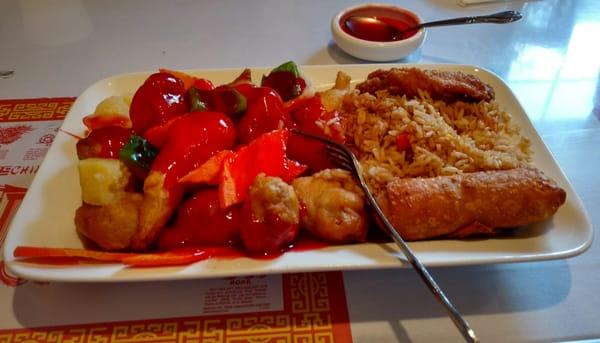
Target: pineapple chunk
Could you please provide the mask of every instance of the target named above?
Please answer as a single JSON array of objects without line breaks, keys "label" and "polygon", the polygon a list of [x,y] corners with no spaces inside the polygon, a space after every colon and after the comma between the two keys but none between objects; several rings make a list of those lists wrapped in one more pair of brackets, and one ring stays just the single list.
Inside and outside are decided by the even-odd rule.
[{"label": "pineapple chunk", "polygon": [[127,167],[120,161],[116,159],[96,158],[89,158],[79,161],[79,167],[80,181],[83,202],[91,205],[104,206],[115,202],[122,196],[129,181],[130,173]]},{"label": "pineapple chunk", "polygon": [[105,99],[98,104],[95,110],[94,115],[100,115],[104,114],[119,115],[125,117],[129,117],[130,100],[123,96],[112,96]]},{"label": "pineapple chunk", "polygon": [[83,120],[88,129],[93,130],[96,128],[115,125],[121,126],[127,128],[131,128],[132,124],[129,115],[129,111],[131,100],[131,98],[123,96],[112,96],[105,99],[98,104],[93,114],[86,116]]}]

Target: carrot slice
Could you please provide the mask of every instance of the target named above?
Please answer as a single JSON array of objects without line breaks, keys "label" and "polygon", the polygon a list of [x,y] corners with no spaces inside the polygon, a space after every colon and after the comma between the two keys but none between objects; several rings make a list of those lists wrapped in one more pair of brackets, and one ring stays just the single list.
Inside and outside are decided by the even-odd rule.
[{"label": "carrot slice", "polygon": [[55,257],[62,257],[85,258],[98,261],[111,262],[120,262],[125,258],[135,254],[127,253],[121,253],[98,251],[82,249],[64,248],[33,247],[33,246],[17,246],[13,253],[14,257],[22,258]]},{"label": "carrot slice", "polygon": [[202,249],[196,249],[192,250],[189,249],[177,250],[160,253],[138,254],[126,257],[121,261],[127,265],[137,267],[146,267],[165,266],[184,265],[189,264],[209,258],[211,255],[209,251]]},{"label": "carrot slice", "polygon": [[232,174],[232,163],[236,156],[237,155],[233,154],[226,159],[224,161],[221,174],[221,177],[219,181],[219,200],[221,208],[226,208],[236,203],[240,202],[237,190],[238,188],[235,180]]},{"label": "carrot slice", "polygon": [[258,174],[262,172],[269,176],[281,176],[285,168],[286,156],[285,157],[286,142],[289,134],[287,130],[283,129],[269,132],[264,134],[237,150],[235,154],[224,162],[222,176],[220,184],[221,200],[221,207],[226,208],[246,200],[248,189]]},{"label": "carrot slice", "polygon": [[158,148],[162,148],[164,146],[167,134],[169,129],[175,121],[179,120],[182,116],[177,116],[177,117],[170,119],[166,122],[152,127],[148,129],[144,132],[143,137],[154,146]]},{"label": "carrot slice", "polygon": [[62,248],[55,248],[24,246],[17,246],[12,254],[16,257],[37,262],[42,262],[48,258],[48,264],[52,264],[52,260],[60,261],[63,259],[64,264],[68,264],[65,258],[80,259],[85,259],[102,262],[119,262],[132,267],[151,267],[181,265],[189,264],[209,258],[212,255],[210,250],[201,248],[193,249],[180,249],[171,251],[156,253],[122,253],[98,251],[82,249]]},{"label": "carrot slice", "polygon": [[220,202],[221,208],[226,208],[244,201],[247,196],[247,192],[256,177],[259,173],[263,173],[268,176],[281,177],[285,182],[290,182],[304,171],[308,167],[286,157],[286,144],[290,133],[286,129],[282,129],[269,132],[262,135],[239,149],[224,160],[219,182]]},{"label": "carrot slice", "polygon": [[171,70],[166,68],[159,68],[159,71],[163,73],[168,73],[178,78],[182,81],[184,85],[184,89],[187,90],[193,85],[196,79],[195,77],[180,71]]},{"label": "carrot slice", "polygon": [[214,155],[201,165],[187,174],[178,181],[180,183],[184,183],[190,185],[206,184],[215,185],[219,184],[219,176],[223,168],[224,161],[235,153],[229,150],[222,150]]}]

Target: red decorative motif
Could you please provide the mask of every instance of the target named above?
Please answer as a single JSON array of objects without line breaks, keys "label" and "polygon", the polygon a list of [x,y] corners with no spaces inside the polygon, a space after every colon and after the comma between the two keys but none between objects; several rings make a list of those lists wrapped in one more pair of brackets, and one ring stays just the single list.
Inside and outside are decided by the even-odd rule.
[{"label": "red decorative motif", "polygon": [[24,134],[28,132],[33,131],[33,127],[30,125],[14,125],[16,126],[0,127],[0,144],[10,144],[16,141],[21,138]]},{"label": "red decorative motif", "polygon": [[37,143],[39,144],[43,144],[47,146],[50,146],[52,143],[55,137],[55,135],[51,134],[46,134],[39,138],[39,139]]},{"label": "red decorative motif", "polygon": [[[0,218],[0,246],[3,245],[7,232],[8,226],[20,204],[27,190],[24,188],[16,187],[8,185],[0,186],[0,207],[1,211]],[[12,276],[7,270],[4,261],[0,260],[0,282],[8,286],[16,287],[25,281]]]}]

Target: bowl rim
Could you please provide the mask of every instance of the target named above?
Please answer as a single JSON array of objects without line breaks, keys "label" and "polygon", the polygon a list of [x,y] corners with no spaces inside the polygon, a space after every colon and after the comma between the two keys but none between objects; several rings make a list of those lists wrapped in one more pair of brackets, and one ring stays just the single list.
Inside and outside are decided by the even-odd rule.
[{"label": "bowl rim", "polygon": [[397,47],[414,43],[422,39],[425,33],[425,29],[423,28],[419,29],[416,34],[406,39],[395,41],[383,42],[367,40],[355,37],[347,33],[341,28],[340,21],[345,14],[351,11],[362,8],[371,7],[387,8],[393,10],[399,10],[403,12],[407,12],[415,18],[419,24],[423,22],[422,18],[414,12],[406,8],[387,3],[363,3],[344,8],[332,18],[332,28],[335,34],[342,38],[355,44],[361,45],[365,47],[374,47],[386,48]]}]

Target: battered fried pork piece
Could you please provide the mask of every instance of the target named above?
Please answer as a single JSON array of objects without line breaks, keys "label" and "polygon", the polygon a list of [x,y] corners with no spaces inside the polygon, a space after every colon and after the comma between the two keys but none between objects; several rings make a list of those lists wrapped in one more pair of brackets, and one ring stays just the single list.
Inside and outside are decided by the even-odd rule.
[{"label": "battered fried pork piece", "polygon": [[280,251],[293,242],[299,232],[300,205],[293,188],[278,177],[270,177],[261,172],[255,179],[249,191],[247,199],[242,210],[241,221],[241,238],[246,249],[254,253],[270,253]]},{"label": "battered fried pork piece", "polygon": [[142,195],[135,193],[124,193],[119,199],[110,204],[102,206],[96,206],[83,203],[77,210],[75,217],[76,228],[79,233],[93,241],[97,244],[104,250],[120,250],[129,248],[133,237],[138,229],[139,215],[139,211],[142,200]]},{"label": "battered fried pork piece", "polygon": [[351,81],[351,77],[347,74],[341,71],[339,71],[336,77],[335,85],[332,88],[319,93],[323,105],[327,111],[331,111],[338,110],[342,107],[342,102],[345,95],[350,91]]},{"label": "battered fried pork piece", "polygon": [[373,94],[380,90],[386,90],[392,95],[405,95],[409,98],[418,96],[418,89],[428,92],[433,100],[441,100],[449,102],[459,101],[470,102],[489,101],[495,98],[494,91],[490,86],[483,82],[476,76],[459,72],[454,72],[430,70],[423,70],[416,68],[393,68],[389,70],[378,70],[369,74],[367,80],[357,85],[357,89],[362,93],[369,93]]},{"label": "battered fried pork piece", "polygon": [[303,227],[316,237],[335,243],[344,243],[365,241],[367,231],[367,223],[365,207],[362,192],[348,171],[337,169],[326,169],[311,176],[298,178],[293,181],[293,186],[303,208],[300,219]]},{"label": "battered fried pork piece", "polygon": [[507,170],[479,172],[460,175],[425,178],[396,179],[387,185],[387,194],[379,195],[378,202],[387,217],[403,237],[408,240],[419,240],[454,234],[459,237],[481,233],[489,233],[489,228],[511,228],[526,225],[546,219],[553,215],[565,201],[566,193],[553,181],[534,168],[519,168]]}]

